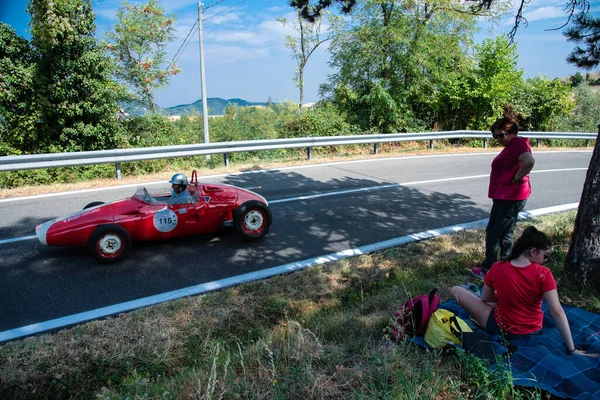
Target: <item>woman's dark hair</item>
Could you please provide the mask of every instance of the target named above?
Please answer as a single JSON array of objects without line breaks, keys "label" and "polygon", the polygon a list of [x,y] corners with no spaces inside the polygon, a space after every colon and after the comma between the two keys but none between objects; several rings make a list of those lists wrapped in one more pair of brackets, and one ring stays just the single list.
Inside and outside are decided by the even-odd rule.
[{"label": "woman's dark hair", "polygon": [[528,226],[523,232],[519,238],[514,244],[511,253],[506,259],[508,262],[517,258],[529,249],[534,248],[541,250],[549,249],[551,245],[551,241],[546,234],[538,230],[533,226]]},{"label": "woman's dark hair", "polygon": [[517,123],[514,119],[505,116],[505,117],[499,119],[495,121],[493,125],[490,128],[491,133],[495,133],[496,128],[497,129],[499,130],[504,129],[505,126],[509,125],[509,128],[507,129],[507,133],[509,133],[517,135],[519,130],[519,127]]}]

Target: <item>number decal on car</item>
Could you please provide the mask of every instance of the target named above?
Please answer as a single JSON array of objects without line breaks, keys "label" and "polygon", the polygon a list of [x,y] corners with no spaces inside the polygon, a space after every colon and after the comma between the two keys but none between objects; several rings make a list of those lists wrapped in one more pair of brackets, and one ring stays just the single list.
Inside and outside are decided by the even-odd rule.
[{"label": "number decal on car", "polygon": [[154,226],[158,231],[163,232],[169,232],[176,227],[178,222],[178,218],[175,212],[169,209],[165,209],[158,211],[155,215],[153,220]]}]

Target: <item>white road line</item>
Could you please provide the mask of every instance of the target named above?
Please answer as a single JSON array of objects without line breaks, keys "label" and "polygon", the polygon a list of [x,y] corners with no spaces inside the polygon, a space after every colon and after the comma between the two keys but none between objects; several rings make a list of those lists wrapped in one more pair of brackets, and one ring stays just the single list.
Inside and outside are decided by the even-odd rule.
[{"label": "white road line", "polygon": [[[283,199],[269,200],[268,204],[274,204],[315,199],[361,192],[366,192],[380,190],[397,187],[408,186],[412,186],[424,184],[447,182],[483,178],[488,178],[489,174],[477,175],[463,177],[447,178],[431,180],[418,181],[390,184],[382,185],[364,188],[352,189],[296,197]],[[36,239],[35,235],[30,236],[20,237],[8,239],[0,239],[0,245],[8,243]],[[532,171],[532,173],[563,172],[568,171],[588,170],[586,168],[569,168],[567,169],[560,169],[546,170]]]},{"label": "white road line", "polygon": [[[436,157],[459,157],[487,155],[497,154],[497,152],[483,152],[479,153],[441,154],[406,156],[357,160],[352,160],[324,163],[311,164],[249,171],[210,175],[202,176],[203,179],[211,179],[232,176],[267,173],[278,171],[312,168],[357,163],[366,163],[379,162],[393,160],[407,160]],[[140,186],[148,186],[152,185],[165,184],[167,180],[163,181],[143,182],[138,183],[123,185],[63,192],[26,196],[4,199],[0,199],[0,203],[19,201],[83,193],[88,193],[106,190],[115,190]],[[561,154],[568,153],[587,153],[593,150],[572,150],[568,151],[560,152]],[[536,151],[535,154],[558,153],[555,151]]]},{"label": "white road line", "polygon": [[12,243],[13,242],[23,241],[28,240],[35,239],[38,237],[35,235],[31,235],[29,236],[19,237],[15,238],[0,240],[0,244]]},{"label": "white road line", "polygon": [[[130,301],[76,314],[0,332],[0,342],[12,340],[101,318],[189,296],[201,294],[279,275],[301,270],[339,260],[431,238],[464,230],[482,227],[487,224],[487,218],[476,221],[422,232],[376,243],[308,259],[254,272],[210,282]],[[572,203],[563,205],[551,207],[520,213],[519,219],[524,220],[547,214],[565,211],[578,208],[578,203]]]},{"label": "white road line", "polygon": [[382,185],[364,188],[352,189],[319,194],[309,195],[285,199],[269,200],[269,204],[281,203],[295,201],[319,198],[340,195],[352,193],[373,191],[404,186],[412,186],[422,184],[446,182],[482,178],[488,178],[489,174],[477,175],[465,177],[452,178],[448,178],[432,180],[419,181],[400,183]]}]

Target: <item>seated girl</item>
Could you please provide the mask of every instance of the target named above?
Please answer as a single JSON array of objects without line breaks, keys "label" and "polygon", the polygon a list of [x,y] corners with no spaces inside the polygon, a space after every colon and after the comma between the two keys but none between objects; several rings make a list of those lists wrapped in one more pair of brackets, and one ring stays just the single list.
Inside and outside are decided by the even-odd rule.
[{"label": "seated girl", "polygon": [[542,329],[543,313],[541,309],[542,298],[546,300],[551,315],[564,341],[565,349],[567,354],[591,355],[577,349],[574,344],[567,318],[558,298],[556,283],[552,273],[547,267],[540,265],[550,253],[550,240],[545,234],[532,226],[526,228],[514,245],[508,259],[496,262],[484,277],[484,284],[481,299],[466,289],[458,286],[451,288],[451,295],[469,314],[478,324],[490,334],[505,334],[509,337],[534,333]]}]

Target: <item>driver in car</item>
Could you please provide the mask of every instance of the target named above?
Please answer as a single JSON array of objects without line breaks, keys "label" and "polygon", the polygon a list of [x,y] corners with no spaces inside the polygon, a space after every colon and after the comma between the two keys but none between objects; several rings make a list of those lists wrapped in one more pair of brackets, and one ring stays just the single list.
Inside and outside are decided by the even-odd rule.
[{"label": "driver in car", "polygon": [[182,173],[176,173],[169,181],[172,185],[172,195],[169,201],[169,204],[184,204],[193,203],[194,200],[187,187],[189,183],[187,177]]}]

